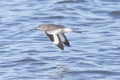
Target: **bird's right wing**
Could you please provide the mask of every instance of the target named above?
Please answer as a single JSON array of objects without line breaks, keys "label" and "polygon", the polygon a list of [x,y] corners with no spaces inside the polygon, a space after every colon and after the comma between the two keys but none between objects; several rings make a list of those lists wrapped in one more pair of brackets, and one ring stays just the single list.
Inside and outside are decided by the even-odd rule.
[{"label": "bird's right wing", "polygon": [[60,38],[57,34],[52,35],[54,34],[50,34],[46,33],[46,34],[49,38],[56,46],[62,50],[64,50],[64,47]]}]

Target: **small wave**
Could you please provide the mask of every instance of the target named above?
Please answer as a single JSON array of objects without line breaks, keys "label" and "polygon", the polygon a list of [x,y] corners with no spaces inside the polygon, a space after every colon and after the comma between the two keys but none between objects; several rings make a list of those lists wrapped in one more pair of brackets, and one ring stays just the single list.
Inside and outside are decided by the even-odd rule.
[{"label": "small wave", "polygon": [[19,65],[23,64],[21,65],[29,63],[32,64],[40,64],[38,65],[43,64],[41,65],[46,64],[47,64],[47,63],[40,60],[35,59],[31,58],[25,58],[21,59],[8,62],[10,63],[17,64],[14,66]]},{"label": "small wave", "polygon": [[13,62],[29,62],[38,61],[38,60],[30,58],[25,58],[21,59]]},{"label": "small wave", "polygon": [[113,11],[108,14],[111,15],[111,16],[116,18],[120,18],[120,11]]},{"label": "small wave", "polygon": [[102,0],[100,1],[109,2],[120,2],[119,0]]},{"label": "small wave", "polygon": [[52,19],[54,18],[57,19],[64,18],[64,16],[50,16],[45,18],[49,19],[53,18]]},{"label": "small wave", "polygon": [[85,0],[62,0],[55,3],[58,4],[68,3],[81,2],[85,2]]},{"label": "small wave", "polygon": [[[118,72],[116,72],[105,70],[86,70],[82,71],[72,71],[68,73],[75,74],[98,74],[111,75],[116,74],[114,75],[118,74]],[[119,73],[119,74],[120,74],[120,73]]]}]

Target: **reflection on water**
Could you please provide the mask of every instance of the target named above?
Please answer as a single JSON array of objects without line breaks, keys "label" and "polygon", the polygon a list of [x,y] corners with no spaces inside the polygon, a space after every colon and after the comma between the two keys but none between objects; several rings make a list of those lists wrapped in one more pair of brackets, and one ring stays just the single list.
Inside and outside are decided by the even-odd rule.
[{"label": "reflection on water", "polygon": [[[87,80],[89,77],[89,80],[119,80],[120,70],[120,58],[119,60],[120,54],[120,26],[119,28],[120,22],[120,0],[90,0],[92,1],[84,0],[55,0],[51,1],[47,0],[42,1],[38,0],[29,1],[27,0],[11,0],[10,2],[6,0],[1,0],[0,3],[0,47],[0,80]],[[75,30],[83,31],[81,34],[69,33],[66,34],[71,44],[71,47],[66,47],[64,51],[60,51],[52,42],[50,42],[46,35],[43,32],[39,31],[32,30],[40,24],[44,23],[50,23],[61,24],[67,27],[69,27]]]}]

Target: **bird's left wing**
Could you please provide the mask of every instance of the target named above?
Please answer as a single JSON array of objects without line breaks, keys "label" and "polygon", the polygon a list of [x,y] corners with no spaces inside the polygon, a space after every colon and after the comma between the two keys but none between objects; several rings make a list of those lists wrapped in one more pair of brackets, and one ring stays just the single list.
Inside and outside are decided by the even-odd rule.
[{"label": "bird's left wing", "polygon": [[59,33],[61,34],[58,34],[61,40],[66,46],[70,46],[70,44],[66,37],[63,33]]}]

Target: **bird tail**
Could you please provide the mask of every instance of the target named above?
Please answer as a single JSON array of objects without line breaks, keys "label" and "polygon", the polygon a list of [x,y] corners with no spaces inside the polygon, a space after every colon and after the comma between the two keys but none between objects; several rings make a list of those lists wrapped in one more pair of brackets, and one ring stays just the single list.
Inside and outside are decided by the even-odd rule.
[{"label": "bird tail", "polygon": [[81,33],[81,31],[78,31],[72,30],[72,32],[79,33]]},{"label": "bird tail", "polygon": [[64,31],[65,32],[70,32],[81,33],[81,31],[76,31],[69,28],[65,28]]}]

